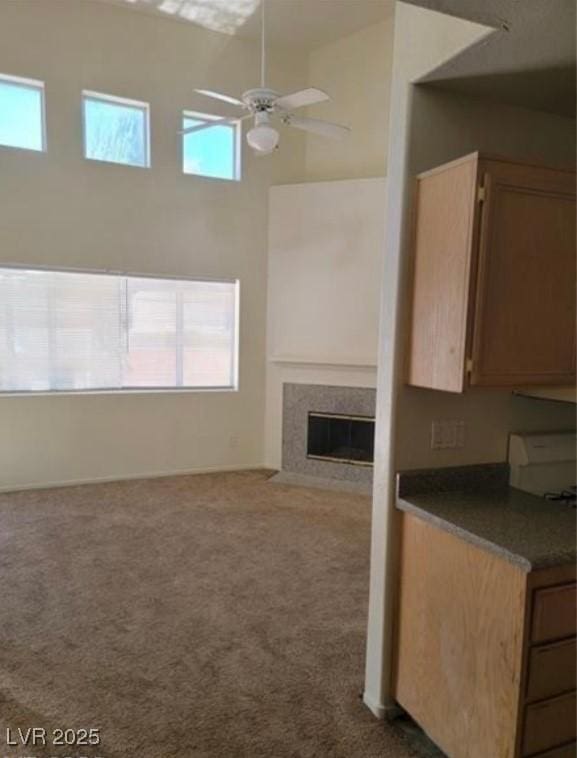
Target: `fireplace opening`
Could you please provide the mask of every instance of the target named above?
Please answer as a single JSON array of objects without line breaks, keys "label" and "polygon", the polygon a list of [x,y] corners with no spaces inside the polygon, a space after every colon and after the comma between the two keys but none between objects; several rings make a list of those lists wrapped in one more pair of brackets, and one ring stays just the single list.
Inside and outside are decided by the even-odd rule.
[{"label": "fireplace opening", "polygon": [[372,466],[374,459],[374,439],[375,419],[370,417],[356,416],[310,412],[308,416],[307,457],[312,459],[327,460],[357,465]]}]

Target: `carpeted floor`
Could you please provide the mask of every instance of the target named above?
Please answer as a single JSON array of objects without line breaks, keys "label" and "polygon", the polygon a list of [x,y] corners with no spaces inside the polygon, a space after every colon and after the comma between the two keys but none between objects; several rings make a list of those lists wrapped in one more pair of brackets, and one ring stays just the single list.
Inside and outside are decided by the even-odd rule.
[{"label": "carpeted floor", "polygon": [[[267,757],[403,758],[416,755],[401,732],[374,719],[358,699],[362,685],[368,578],[370,502],[365,496],[269,484],[267,472],[254,471],[101,484],[0,495],[0,756],[10,758],[65,756],[160,758]],[[68,728],[101,728],[102,744],[99,748],[7,747],[6,729],[17,735],[17,727]]]}]

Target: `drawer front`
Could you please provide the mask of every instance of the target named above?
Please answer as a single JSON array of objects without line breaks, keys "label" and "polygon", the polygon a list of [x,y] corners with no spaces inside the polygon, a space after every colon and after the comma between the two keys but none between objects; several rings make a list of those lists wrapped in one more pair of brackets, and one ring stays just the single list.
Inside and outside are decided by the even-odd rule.
[{"label": "drawer front", "polygon": [[575,639],[553,643],[532,648],[530,652],[527,686],[527,699],[532,701],[546,699],[576,689],[576,665],[577,643]]},{"label": "drawer front", "polygon": [[575,636],[577,625],[576,621],[577,599],[576,583],[563,585],[536,590],[534,597],[531,642],[544,642],[571,636]]},{"label": "drawer front", "polygon": [[577,703],[575,692],[526,706],[523,745],[523,756],[531,756],[536,753],[544,752],[552,748],[574,741],[577,736],[575,711]]},{"label": "drawer front", "polygon": [[545,753],[541,753],[537,756],[534,756],[534,758],[574,758],[577,754],[577,742],[572,743],[552,750]]}]

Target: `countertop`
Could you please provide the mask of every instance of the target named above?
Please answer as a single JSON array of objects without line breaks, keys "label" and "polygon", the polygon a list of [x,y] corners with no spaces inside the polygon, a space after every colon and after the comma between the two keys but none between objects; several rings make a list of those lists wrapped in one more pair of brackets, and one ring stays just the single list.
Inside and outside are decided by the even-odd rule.
[{"label": "countertop", "polygon": [[[429,522],[474,544],[497,554],[528,572],[534,570],[575,562],[577,556],[576,543],[576,510],[564,504],[520,491],[505,484],[502,476],[495,477],[496,465],[492,473],[479,475],[483,467],[462,467],[453,482],[461,486],[452,490],[448,480],[439,486],[438,471],[433,477],[431,471],[422,472],[425,476],[424,485],[437,485],[424,492],[423,482],[418,486],[413,486],[417,472],[408,472],[410,485],[404,486],[403,473],[399,475],[397,507]],[[474,480],[467,480],[462,473],[465,468],[476,469]]]}]

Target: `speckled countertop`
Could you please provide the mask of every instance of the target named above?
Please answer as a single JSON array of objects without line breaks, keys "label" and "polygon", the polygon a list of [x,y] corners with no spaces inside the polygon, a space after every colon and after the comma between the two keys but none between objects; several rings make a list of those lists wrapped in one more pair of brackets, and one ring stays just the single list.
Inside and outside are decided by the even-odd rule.
[{"label": "speckled countertop", "polygon": [[[441,470],[421,472],[407,472],[399,474],[397,507],[421,518],[482,548],[492,551],[527,571],[576,562],[576,510],[561,503],[546,500],[510,487],[506,483],[505,470],[500,464],[492,468],[479,466],[447,470],[440,476]],[[452,471],[453,476],[452,489],[450,475]],[[418,480],[419,473],[425,477]]]}]

